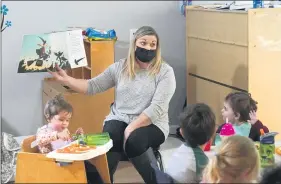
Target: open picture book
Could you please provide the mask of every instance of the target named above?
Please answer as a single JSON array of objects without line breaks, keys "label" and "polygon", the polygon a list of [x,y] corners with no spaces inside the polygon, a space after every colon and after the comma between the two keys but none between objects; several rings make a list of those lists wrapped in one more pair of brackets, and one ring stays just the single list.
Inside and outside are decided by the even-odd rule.
[{"label": "open picture book", "polygon": [[23,38],[21,53],[18,69],[18,73],[44,72],[47,72],[47,69],[53,71],[55,70],[55,64],[58,64],[58,66],[65,70],[68,69],[82,67],[87,66],[87,60],[84,45],[82,30],[78,29],[79,30],[74,30],[55,32],[48,33],[42,34],[24,35]]}]

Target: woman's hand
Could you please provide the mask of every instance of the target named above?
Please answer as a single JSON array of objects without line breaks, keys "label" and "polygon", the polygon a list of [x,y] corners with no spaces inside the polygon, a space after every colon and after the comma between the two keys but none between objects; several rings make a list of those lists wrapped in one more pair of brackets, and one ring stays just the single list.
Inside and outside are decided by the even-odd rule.
[{"label": "woman's hand", "polygon": [[129,124],[125,130],[124,133],[124,140],[123,147],[124,151],[125,149],[126,142],[131,133],[136,129],[131,125],[133,124]]},{"label": "woman's hand", "polygon": [[64,84],[67,84],[69,80],[70,76],[66,75],[68,74],[56,64],[55,63],[55,67],[57,71],[53,72],[49,70],[48,71],[56,80]]},{"label": "woman's hand", "polygon": [[251,119],[247,121],[253,125],[258,121],[258,119],[255,111],[251,111],[249,114],[250,118]]}]

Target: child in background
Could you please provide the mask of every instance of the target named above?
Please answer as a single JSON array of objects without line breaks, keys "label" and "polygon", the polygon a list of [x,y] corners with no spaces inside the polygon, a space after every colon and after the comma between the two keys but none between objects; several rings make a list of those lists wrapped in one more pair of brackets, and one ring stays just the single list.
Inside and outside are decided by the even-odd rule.
[{"label": "child in background", "polygon": [[[205,104],[198,104],[190,105],[182,115],[181,120],[180,132],[185,140],[185,143],[183,144],[175,151],[167,164],[166,174],[173,178],[175,183],[193,183],[201,181],[201,177],[202,171],[208,162],[208,158],[203,151],[204,145],[208,142],[215,132],[215,116],[210,107]],[[156,180],[160,181],[159,179]]]},{"label": "child in background", "polygon": [[[238,92],[234,92],[236,93],[231,93],[226,96],[224,104],[224,108],[222,110],[222,115],[225,122],[227,118],[231,124],[232,123],[236,134],[239,135],[249,137],[254,141],[259,141],[260,133],[260,129],[263,129],[265,133],[269,132],[268,128],[262,124],[262,122],[258,120],[256,116],[257,106],[257,102],[256,102],[252,99],[248,93]],[[216,145],[220,143],[220,139],[218,134],[216,137]],[[219,134],[224,124],[223,124],[217,129],[216,133]]]},{"label": "child in background", "polygon": [[[40,152],[44,154],[46,154],[52,151],[68,144],[72,141],[71,140],[70,134],[68,128],[70,119],[71,119],[73,109],[71,105],[67,102],[66,102],[60,94],[47,102],[44,109],[44,115],[48,123],[49,124],[45,125],[37,130],[36,139],[37,144]],[[76,132],[76,134],[83,134],[83,132],[82,128],[79,128]]]},{"label": "child in background", "polygon": [[200,183],[255,183],[258,178],[259,174],[260,164],[259,155],[257,150],[253,142],[248,138],[244,136],[234,135],[227,138],[223,140],[216,153],[216,154],[210,161],[203,173],[203,181]]}]

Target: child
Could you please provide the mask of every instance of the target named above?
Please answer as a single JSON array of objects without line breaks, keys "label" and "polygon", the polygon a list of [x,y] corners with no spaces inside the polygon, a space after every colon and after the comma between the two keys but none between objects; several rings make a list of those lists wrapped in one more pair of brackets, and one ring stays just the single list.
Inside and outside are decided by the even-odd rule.
[{"label": "child", "polygon": [[175,151],[167,165],[166,173],[171,177],[172,177],[175,183],[192,183],[201,181],[201,175],[202,171],[208,162],[208,158],[205,154],[203,150],[204,145],[210,140],[215,131],[215,116],[210,107],[205,104],[200,103],[198,104],[190,105],[183,114],[181,120],[181,124],[180,131],[182,135],[186,142],[183,144]]},{"label": "child", "polygon": [[[224,121],[229,120],[229,122],[233,124],[236,134],[239,135],[250,137],[253,141],[259,141],[260,133],[260,129],[263,129],[265,133],[269,132],[268,128],[262,124],[262,122],[258,120],[256,116],[257,106],[257,102],[256,102],[252,99],[248,93],[238,92],[234,92],[236,93],[231,93],[226,96],[224,104],[224,108],[222,110],[222,114]],[[218,130],[215,132],[219,134],[224,124],[222,124],[218,129]],[[216,139],[216,143],[217,145],[220,141],[219,136],[217,135]]]},{"label": "child", "polygon": [[[48,124],[38,129],[36,136],[36,140],[40,153],[46,154],[52,151],[68,144],[72,141],[70,135],[68,128],[70,119],[72,115],[73,109],[71,105],[67,102],[64,99],[60,94],[54,98],[48,101],[44,109],[44,114]],[[94,165],[87,161],[85,161],[86,175],[87,175],[88,183],[103,183],[101,178],[99,174]],[[83,128],[78,128],[75,134],[83,134]]]},{"label": "child", "polygon": [[253,142],[248,138],[244,136],[234,135],[227,138],[223,140],[221,145],[220,145],[216,154],[210,161],[203,173],[203,179],[202,183],[251,183],[256,182],[259,175],[260,164],[258,152]]},{"label": "child", "polygon": [[[71,105],[67,102],[65,101],[61,95],[59,95],[54,98],[48,101],[44,109],[44,115],[48,123],[49,124],[45,125],[37,130],[36,139],[37,144],[40,152],[44,154],[46,154],[54,150],[66,145],[71,141],[70,136],[70,134],[68,130],[69,122],[71,118],[73,109]],[[80,128],[75,132],[78,134],[83,134],[83,132],[82,128]]]}]

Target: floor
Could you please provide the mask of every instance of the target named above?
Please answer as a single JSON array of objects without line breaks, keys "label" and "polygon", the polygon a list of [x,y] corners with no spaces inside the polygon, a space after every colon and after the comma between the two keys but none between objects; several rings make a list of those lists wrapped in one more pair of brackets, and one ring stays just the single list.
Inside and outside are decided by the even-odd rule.
[{"label": "floor", "polygon": [[[114,182],[117,183],[143,183],[143,180],[130,162],[120,162],[117,170],[114,177]],[[168,137],[166,141],[161,146],[160,150],[162,157],[164,166],[165,168],[165,163],[171,155],[172,154],[174,149],[180,146],[181,142],[179,139],[171,137]]]}]

